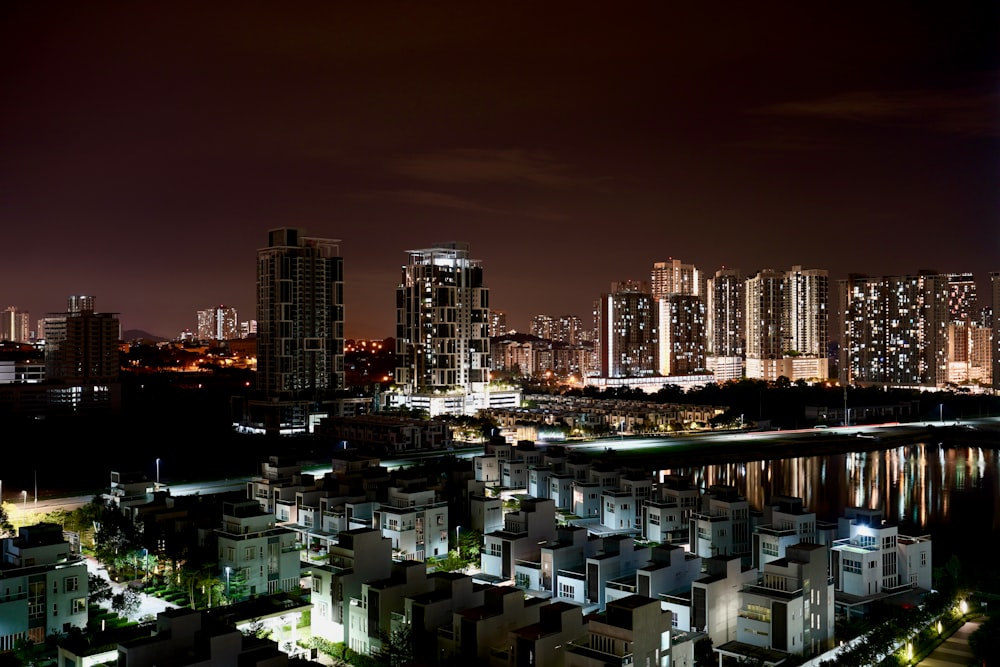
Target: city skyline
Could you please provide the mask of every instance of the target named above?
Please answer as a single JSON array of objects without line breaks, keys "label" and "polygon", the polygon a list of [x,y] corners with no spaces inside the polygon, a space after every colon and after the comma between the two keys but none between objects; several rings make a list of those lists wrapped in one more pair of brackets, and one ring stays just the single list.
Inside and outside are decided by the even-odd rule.
[{"label": "city skyline", "polygon": [[590,316],[593,303],[612,281],[648,280],[654,263],[677,259],[711,275],[724,266],[750,276],[763,269],[826,269],[832,286],[849,274],[906,275],[925,269],[974,273],[984,298],[988,272],[1000,270],[997,71],[995,6],[916,7],[901,3],[825,9],[785,2],[762,9],[735,5],[720,18],[714,7],[545,5],[479,8],[449,3],[427,7],[371,8],[304,3],[292,18],[275,7],[175,4],[169,9],[94,6],[54,12],[34,4],[0,8],[0,28],[12,101],[0,111],[6,129],[0,171],[6,258],[0,265],[0,304],[31,313],[31,323],[62,308],[67,294],[92,294],[128,328],[168,337],[196,327],[196,312],[215,302],[235,307],[241,320],[255,319],[255,257],[269,228],[297,227],[310,236],[339,239],[344,263],[345,337],[378,338],[393,336],[396,288],[407,251],[443,242],[467,242],[487,273],[491,309],[506,311],[509,326],[525,332],[534,314]]}]

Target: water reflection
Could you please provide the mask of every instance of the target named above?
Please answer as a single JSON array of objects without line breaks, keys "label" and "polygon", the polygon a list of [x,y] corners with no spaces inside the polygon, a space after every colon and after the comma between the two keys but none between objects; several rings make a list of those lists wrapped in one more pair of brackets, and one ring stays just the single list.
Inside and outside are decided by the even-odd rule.
[{"label": "water reflection", "polygon": [[[984,538],[983,532],[1000,532],[1000,495],[996,492],[1000,461],[997,450],[971,446],[948,446],[922,443],[878,451],[804,457],[659,470],[659,475],[676,474],[687,477],[702,489],[714,484],[733,484],[745,495],[753,508],[760,509],[773,495],[789,495],[803,498],[805,505],[821,519],[834,521],[846,507],[854,506],[883,509],[885,515],[913,534],[962,533],[966,527],[975,529]],[[965,533],[966,537],[976,538],[976,533]]]}]

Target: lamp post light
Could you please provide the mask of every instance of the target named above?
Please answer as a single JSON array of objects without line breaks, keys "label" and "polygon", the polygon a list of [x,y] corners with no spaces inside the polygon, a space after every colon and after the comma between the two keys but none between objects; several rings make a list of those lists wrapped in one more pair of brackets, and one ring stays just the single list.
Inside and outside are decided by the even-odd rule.
[{"label": "lamp post light", "polygon": [[230,587],[230,578],[231,566],[225,566],[226,584],[225,595],[226,593],[227,604],[229,603]]},{"label": "lamp post light", "polygon": [[456,552],[460,558],[461,557],[460,544],[460,530],[461,526],[457,524],[456,529]]},{"label": "lamp post light", "polygon": [[28,494],[27,490],[22,490],[22,507],[25,512],[26,512],[26,503]]},{"label": "lamp post light", "polygon": [[159,490],[160,478],[160,458],[156,458],[155,462],[156,468],[156,475],[155,479],[156,483],[156,489]]}]

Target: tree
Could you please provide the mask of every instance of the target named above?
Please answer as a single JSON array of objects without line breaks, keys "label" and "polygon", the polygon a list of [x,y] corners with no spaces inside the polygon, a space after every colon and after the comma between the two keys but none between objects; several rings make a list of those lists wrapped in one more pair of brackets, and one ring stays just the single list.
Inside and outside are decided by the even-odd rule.
[{"label": "tree", "polygon": [[712,649],[713,643],[710,637],[705,637],[696,641],[693,648],[695,665],[698,667],[714,667],[717,663],[716,655]]},{"label": "tree", "polygon": [[969,636],[969,645],[975,657],[984,665],[994,664],[987,660],[1000,656],[1000,623],[997,618],[991,616],[975,631]]},{"label": "tree", "polygon": [[0,537],[5,537],[14,536],[15,534],[14,528],[10,521],[4,504],[0,501]]},{"label": "tree", "polygon": [[108,579],[97,574],[89,574],[88,578],[89,596],[89,601],[97,603],[111,599],[113,595],[113,590]]},{"label": "tree", "polygon": [[139,594],[126,585],[119,593],[113,595],[111,599],[111,606],[113,611],[124,617],[129,617],[135,614],[139,609],[141,602]]},{"label": "tree", "polygon": [[390,667],[401,667],[412,660],[412,633],[411,626],[405,624],[393,631],[378,633],[381,645],[373,656],[380,665],[386,665]]}]

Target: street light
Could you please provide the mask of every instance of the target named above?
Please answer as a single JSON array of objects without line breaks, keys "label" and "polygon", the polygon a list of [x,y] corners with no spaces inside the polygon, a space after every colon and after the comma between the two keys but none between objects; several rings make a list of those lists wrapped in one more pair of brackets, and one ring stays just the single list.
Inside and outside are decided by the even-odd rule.
[{"label": "street light", "polygon": [[24,511],[26,512],[26,502],[28,494],[27,490],[23,490],[22,493],[22,506]]},{"label": "street light", "polygon": [[460,544],[460,530],[461,526],[457,524],[456,529],[456,552],[460,558],[461,557]]},{"label": "street light", "polygon": [[227,604],[229,600],[230,588],[230,578],[231,566],[225,566],[226,582],[226,592]]},{"label": "street light", "polygon": [[156,458],[155,462],[156,466],[156,487],[158,491],[160,480],[160,458]]}]

